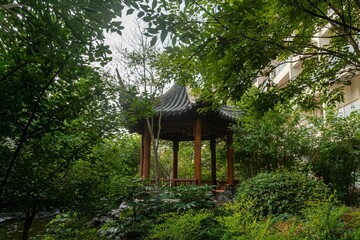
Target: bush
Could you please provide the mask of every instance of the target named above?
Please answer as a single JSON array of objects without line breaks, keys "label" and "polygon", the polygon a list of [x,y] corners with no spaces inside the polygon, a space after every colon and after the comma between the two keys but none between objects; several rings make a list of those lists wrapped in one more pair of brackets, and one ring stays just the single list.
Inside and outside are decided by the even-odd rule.
[{"label": "bush", "polygon": [[209,210],[202,209],[197,212],[194,210],[190,210],[181,214],[177,213],[170,213],[163,216],[164,222],[155,226],[150,232],[150,239],[167,240],[193,240],[208,239],[206,240],[217,239],[221,234],[221,229],[217,222],[214,218],[214,214]]},{"label": "bush", "polygon": [[339,200],[348,205],[354,205],[359,204],[357,197],[358,195],[355,186],[359,180],[360,160],[360,111],[352,112],[350,116],[346,117],[339,117],[335,111],[331,111],[326,114],[326,119],[310,119],[315,133],[322,133],[320,134],[314,134],[314,146],[312,157],[310,164],[311,169],[315,174],[323,179],[325,183],[329,185],[331,189],[336,190]]},{"label": "bush", "polygon": [[312,138],[309,137],[309,133],[305,127],[300,124],[301,120],[301,116],[300,112],[283,104],[279,104],[269,111],[259,113],[257,108],[260,91],[254,87],[247,92],[242,98],[239,104],[243,114],[239,115],[238,124],[233,126],[234,136],[234,143],[235,157],[237,160],[238,178],[246,180],[253,177],[262,172],[269,171],[274,171],[280,168],[293,169],[303,169],[302,157],[308,155],[309,147]]},{"label": "bush", "polygon": [[301,230],[298,235],[298,237],[306,238],[311,237],[311,239],[344,239],[343,237],[346,231],[344,222],[341,221],[341,217],[348,211],[348,208],[343,206],[335,206],[329,202],[325,202],[308,208],[303,211],[305,220],[301,226]]},{"label": "bush", "polygon": [[302,209],[306,207],[309,202],[321,199],[326,199],[329,195],[329,189],[323,182],[318,181],[298,172],[291,172],[283,170],[271,173],[261,173],[253,178],[246,181],[238,188],[235,198],[237,202],[242,202],[247,201],[250,199],[253,203],[252,211],[258,215],[266,216],[270,214],[276,215],[289,214],[301,214]]},{"label": "bush", "polygon": [[195,210],[213,207],[214,203],[210,198],[211,194],[210,187],[203,186],[199,187],[195,186],[170,188],[160,188],[142,185],[137,188],[131,193],[128,194],[132,197],[127,199],[126,203],[129,208],[126,214],[120,213],[119,217],[110,221],[101,228],[99,232],[100,235],[107,238],[113,238],[117,237],[121,239],[144,239],[148,234],[149,229],[160,221],[165,221],[159,217],[166,213],[176,212],[180,213],[190,209]]},{"label": "bush", "polygon": [[253,201],[246,201],[248,202],[243,201],[242,203],[228,203],[221,207],[224,212],[221,217],[217,218],[222,226],[223,226],[224,232],[222,239],[255,239],[250,237],[254,235],[264,237],[264,234],[260,234],[267,228],[266,224],[262,224],[257,218],[255,214],[254,214],[252,210],[253,206]]},{"label": "bush", "polygon": [[223,234],[218,236],[219,239],[234,239],[238,240],[257,239],[261,240],[270,239],[279,240],[284,239],[288,240],[309,239],[360,239],[360,211],[343,206],[338,206],[333,201],[331,197],[325,201],[314,201],[306,208],[302,210],[303,215],[294,215],[290,218],[284,218],[281,216],[269,215],[266,217],[258,217],[251,211],[255,203],[250,201],[241,203],[229,204],[224,207],[224,211],[228,214],[217,218],[218,222],[222,225]]},{"label": "bush", "polygon": [[172,187],[164,189],[164,197],[170,199],[175,200],[173,207],[178,211],[184,211],[190,209],[197,209],[210,208],[214,207],[214,203],[211,199],[212,195],[211,188],[208,186],[181,186],[177,187]]},{"label": "bush", "polygon": [[85,239],[92,240],[98,239],[97,234],[97,229],[89,226],[89,222],[87,218],[81,217],[76,213],[72,212],[73,213],[67,213],[59,214],[52,220],[46,226],[46,235],[39,239],[49,239],[54,240],[69,239],[78,240]]}]

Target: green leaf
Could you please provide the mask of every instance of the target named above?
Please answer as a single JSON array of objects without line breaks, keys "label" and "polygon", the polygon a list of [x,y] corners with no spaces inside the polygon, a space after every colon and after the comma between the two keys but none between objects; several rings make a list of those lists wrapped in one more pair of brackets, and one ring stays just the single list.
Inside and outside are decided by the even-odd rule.
[{"label": "green leaf", "polygon": [[141,9],[147,12],[149,10],[149,6],[148,5],[140,4]]},{"label": "green leaf", "polygon": [[177,42],[177,37],[173,36],[172,41],[172,45],[175,45]]},{"label": "green leaf", "polygon": [[135,2],[137,1],[132,0],[131,2],[130,0],[130,5],[134,7],[135,9],[139,9],[139,5]]},{"label": "green leaf", "polygon": [[152,5],[152,9],[155,9],[157,5],[157,0],[153,0]]},{"label": "green leaf", "polygon": [[155,46],[155,45],[157,41],[157,36],[155,36],[151,39],[150,44],[151,46]]},{"label": "green leaf", "polygon": [[134,10],[135,9],[128,9],[126,13],[126,15],[130,15],[133,14]]},{"label": "green leaf", "polygon": [[165,30],[164,29],[161,33],[160,38],[162,43],[163,42],[164,42],[168,34],[169,33]]},{"label": "green leaf", "polygon": [[137,15],[138,18],[141,18],[146,14],[142,11],[140,11]]},{"label": "green leaf", "polygon": [[157,34],[158,32],[158,30],[153,28],[147,28],[147,32],[153,34]]}]

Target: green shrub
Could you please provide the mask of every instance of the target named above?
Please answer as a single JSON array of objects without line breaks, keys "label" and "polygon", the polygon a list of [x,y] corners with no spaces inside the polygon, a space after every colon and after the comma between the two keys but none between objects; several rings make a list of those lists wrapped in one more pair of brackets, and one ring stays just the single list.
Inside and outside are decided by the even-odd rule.
[{"label": "green shrub", "polygon": [[235,235],[238,238],[247,236],[249,232],[253,231],[256,227],[258,223],[256,215],[251,210],[253,207],[253,202],[250,201],[246,202],[245,201],[240,204],[240,203],[231,204],[231,203],[223,205],[223,208],[226,214],[223,214],[226,216],[219,217],[219,221],[225,230],[223,237],[223,239],[234,239]]},{"label": "green shrub", "polygon": [[314,201],[306,208],[302,210],[302,215],[294,215],[290,218],[284,218],[280,216],[270,215],[266,217],[259,217],[251,211],[254,206],[254,201],[231,204],[224,206],[224,211],[228,214],[217,218],[218,222],[222,225],[223,233],[218,239],[234,239],[238,240],[243,239],[257,239],[261,240],[268,239],[274,239],[279,240],[284,239],[288,240],[309,239],[360,239],[360,211],[343,206],[337,206],[332,197],[324,201]]},{"label": "green shrub", "polygon": [[276,226],[278,219],[273,216],[271,216],[264,218],[259,218],[252,210],[254,206],[254,202],[252,201],[243,202],[241,203],[231,203],[225,204],[222,208],[225,213],[218,217],[217,220],[221,224],[223,231],[223,235],[218,237],[225,240],[234,239],[238,240],[257,239],[261,240],[268,239],[274,239],[278,240],[283,239],[288,239],[286,235],[281,233],[282,232],[277,231]]},{"label": "green shrub", "polygon": [[184,211],[190,209],[197,209],[210,208],[214,207],[214,203],[211,199],[212,196],[211,187],[207,186],[181,186],[177,187],[172,187],[164,189],[164,197],[169,199],[176,200],[173,207],[178,211]]},{"label": "green shrub", "polygon": [[105,224],[99,229],[98,234],[101,238],[99,239],[129,239],[134,240],[139,239],[145,239],[148,234],[149,228],[150,230],[155,223],[155,220],[151,218],[144,216],[138,215],[136,216],[126,217],[115,220],[110,221]]},{"label": "green shrub", "polygon": [[73,213],[66,213],[57,215],[56,217],[47,224],[45,231],[46,231],[46,235],[40,239],[49,239],[56,240],[69,239],[78,240],[85,239],[92,240],[98,239],[97,234],[97,229],[89,226],[89,221],[87,218],[81,217],[76,213],[72,212]]},{"label": "green shrub", "polygon": [[161,220],[160,215],[172,212],[182,212],[191,209],[195,210],[214,207],[214,202],[210,199],[211,193],[210,188],[205,186],[200,187],[196,186],[169,188],[160,188],[142,185],[137,187],[135,190],[128,195],[132,197],[127,198],[127,203],[129,210],[126,215],[120,214],[119,218],[114,219],[110,222],[106,224],[100,229],[99,234],[104,237],[117,237],[121,239],[144,239],[148,234],[150,228]]},{"label": "green shrub", "polygon": [[325,118],[314,118],[310,119],[311,127],[308,128],[313,130],[313,143],[314,147],[311,154],[312,158],[309,165],[311,170],[316,176],[321,177],[326,184],[328,184],[331,189],[336,191],[338,199],[348,205],[355,205],[359,204],[358,194],[355,187],[356,183],[359,179],[360,161],[360,111],[355,111],[346,117],[339,117],[337,111],[328,111]]},{"label": "green shrub", "polygon": [[317,205],[304,209],[303,213],[305,220],[301,226],[301,231],[298,236],[303,238],[320,239],[325,239],[329,240],[334,239],[344,239],[343,236],[346,230],[344,227],[344,224],[341,220],[341,218],[348,209],[347,207],[341,206],[334,206],[334,204],[330,202],[327,202]]},{"label": "green shrub", "polygon": [[309,202],[321,199],[326,199],[329,194],[329,189],[324,183],[311,178],[299,172],[279,171],[271,173],[261,173],[253,178],[246,181],[238,188],[235,198],[237,202],[247,201],[250,198],[253,202],[253,206],[251,210],[258,215],[266,216],[270,214],[278,215],[285,214],[300,214],[302,209],[306,207]]},{"label": "green shrub", "polygon": [[198,211],[190,210],[186,212],[180,213],[171,213],[164,215],[163,214],[164,222],[157,225],[150,231],[150,235],[149,239],[168,240],[193,240],[208,239],[206,240],[217,239],[221,234],[221,229],[218,224],[214,217],[214,214],[209,210],[202,209]]},{"label": "green shrub", "polygon": [[148,234],[149,229],[155,224],[156,220],[160,215],[168,212],[175,211],[171,201],[164,201],[165,199],[164,189],[150,186],[141,185],[130,192],[126,202],[128,208],[125,213],[121,212],[119,216],[105,224],[99,231],[99,235],[107,239],[111,239],[115,238],[122,239],[144,239]]}]

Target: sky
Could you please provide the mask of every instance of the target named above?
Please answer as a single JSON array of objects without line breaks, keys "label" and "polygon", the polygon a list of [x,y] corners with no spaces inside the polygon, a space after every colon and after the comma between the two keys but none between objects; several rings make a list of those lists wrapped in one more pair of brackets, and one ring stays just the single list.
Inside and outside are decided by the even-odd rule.
[{"label": "sky", "polygon": [[[122,31],[122,35],[120,35],[116,33],[105,33],[105,44],[109,45],[112,52],[115,52],[115,47],[124,44],[124,39],[130,38],[132,33],[135,29],[136,14],[127,15],[127,17],[124,11],[122,18],[116,19],[114,20],[118,21],[122,21],[122,25],[125,27]],[[111,70],[109,71],[113,71],[114,66],[115,62],[110,62],[105,68]]]},{"label": "sky", "polygon": [[[111,75],[116,75],[116,69],[117,67],[121,74],[126,76],[125,72],[122,72],[122,68],[120,65],[119,61],[121,61],[121,58],[118,53],[116,56],[116,47],[126,47],[131,49],[131,41],[134,37],[133,36],[138,30],[136,24],[137,16],[136,12],[130,15],[126,15],[126,9],[124,9],[122,17],[114,20],[118,21],[122,21],[122,26],[126,27],[122,31],[122,35],[115,33],[105,33],[105,44],[109,45],[111,50],[113,53],[113,60],[106,65],[105,68],[106,71],[110,72]],[[165,86],[165,91],[170,88],[171,83]],[[160,50],[162,48],[161,43],[159,46]],[[147,26],[143,23],[144,28]],[[141,23],[140,21],[140,25],[142,25]]]}]

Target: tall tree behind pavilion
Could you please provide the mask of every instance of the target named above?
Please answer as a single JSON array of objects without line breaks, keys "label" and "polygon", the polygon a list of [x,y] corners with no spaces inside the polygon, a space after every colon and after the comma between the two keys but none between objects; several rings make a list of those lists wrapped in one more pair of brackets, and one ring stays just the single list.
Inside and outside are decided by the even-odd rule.
[{"label": "tall tree behind pavilion", "polygon": [[[115,47],[118,58],[116,58],[116,76],[123,86],[123,90],[121,98],[124,110],[130,122],[145,119],[147,129],[143,131],[149,131],[151,140],[154,159],[154,164],[155,184],[159,185],[159,158],[158,149],[160,140],[162,107],[160,107],[158,118],[158,123],[154,122],[155,113],[153,108],[155,104],[162,106],[162,93],[167,82],[159,76],[157,69],[161,61],[161,57],[157,42],[152,40],[147,36],[146,32],[139,21],[136,21],[136,29],[128,39],[124,39],[124,44]],[[159,127],[155,130],[155,125]]]}]

